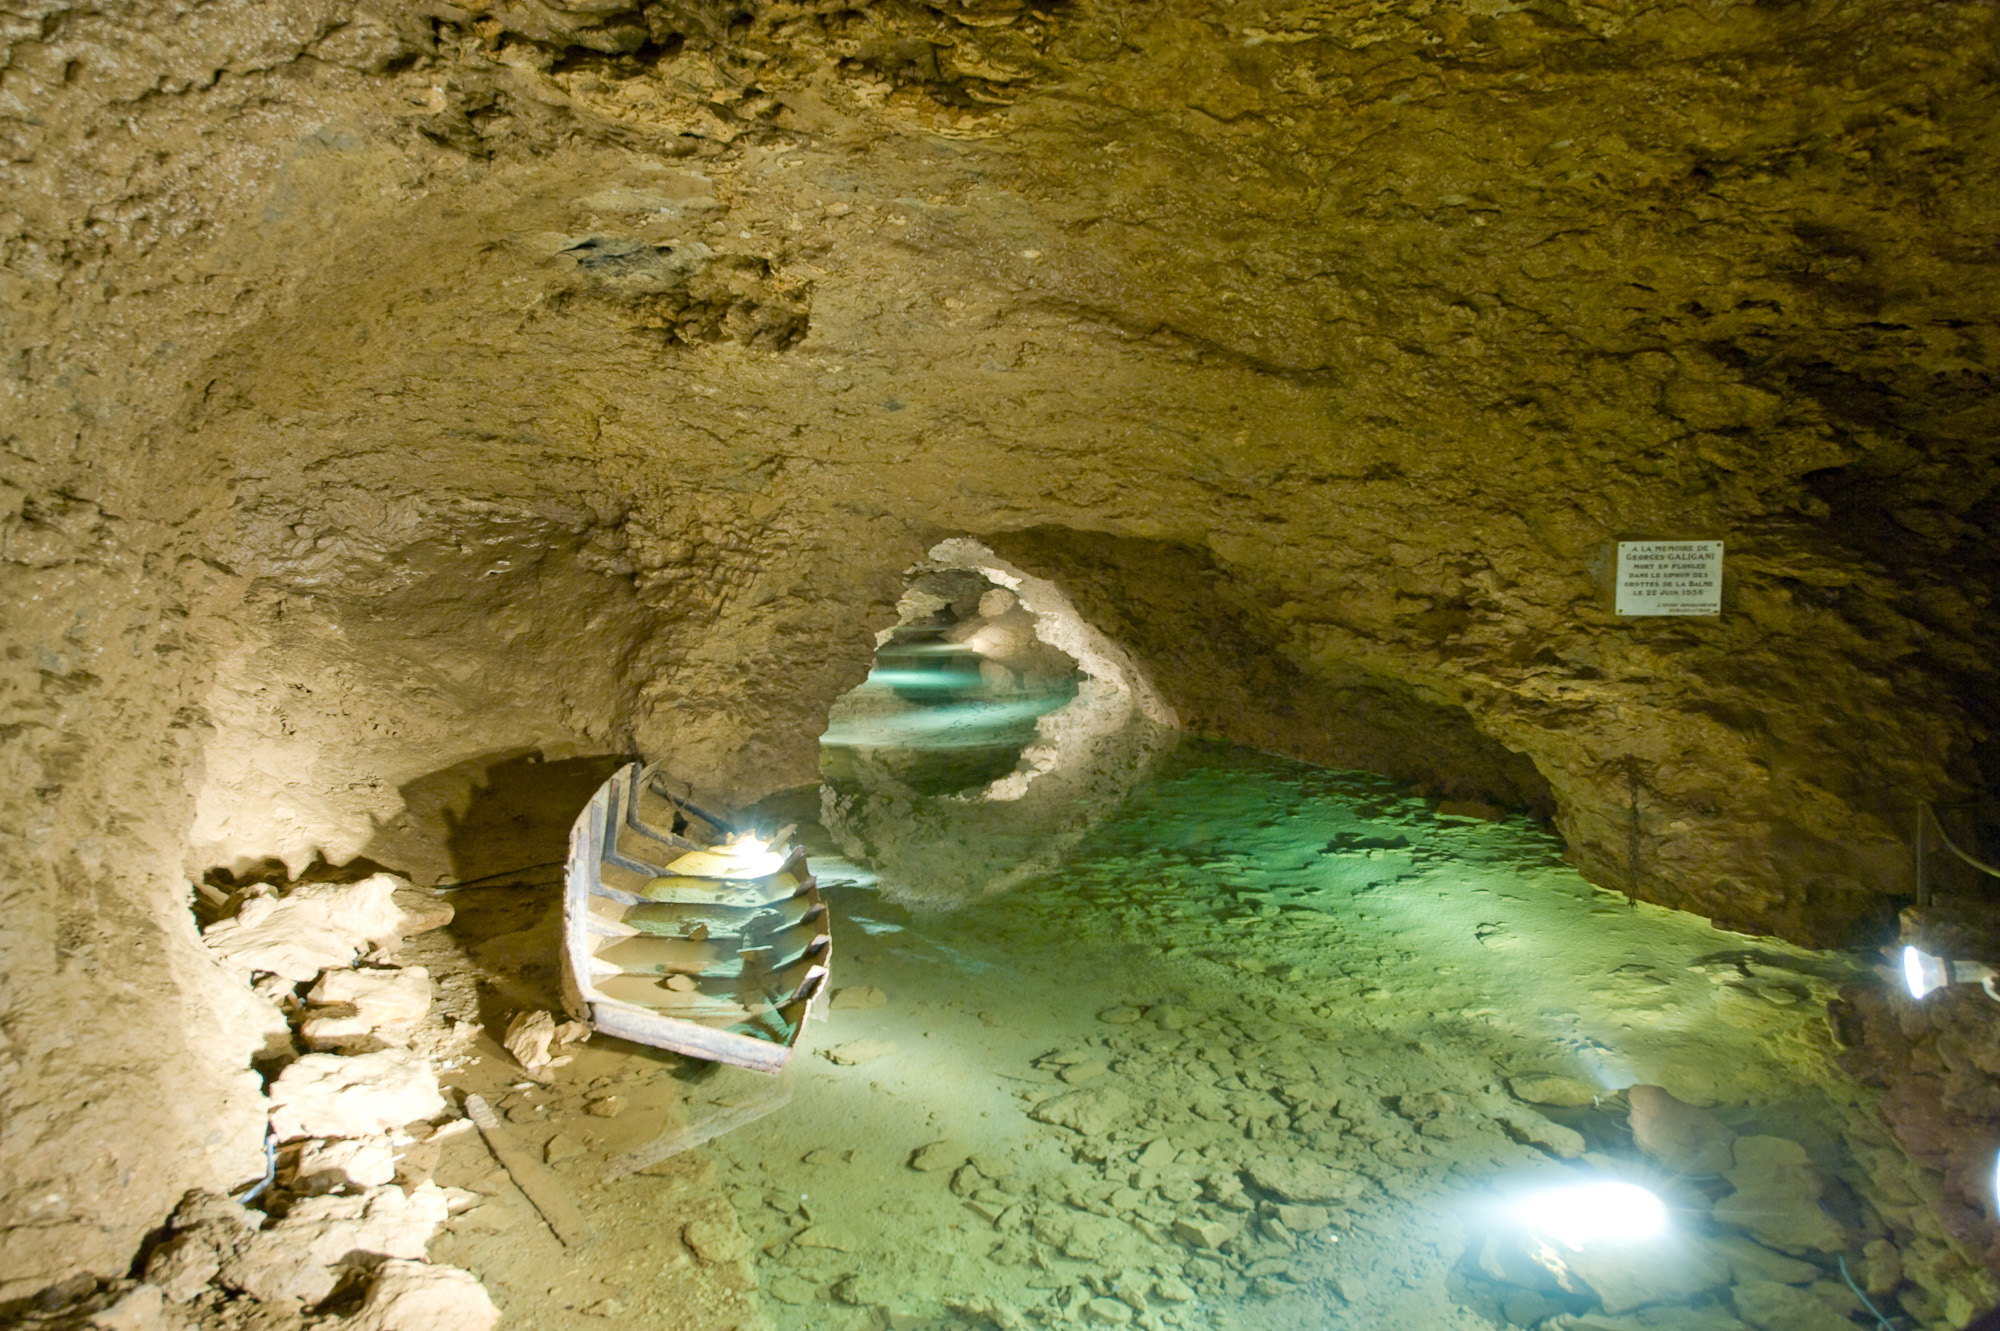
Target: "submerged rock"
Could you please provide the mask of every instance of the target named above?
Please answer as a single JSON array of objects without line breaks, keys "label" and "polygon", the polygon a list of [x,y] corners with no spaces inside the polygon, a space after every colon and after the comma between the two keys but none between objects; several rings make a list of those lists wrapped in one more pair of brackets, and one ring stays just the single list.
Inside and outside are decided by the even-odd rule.
[{"label": "submerged rock", "polygon": [[1598,1095],[1597,1088],[1569,1077],[1546,1073],[1527,1073],[1508,1078],[1508,1087],[1515,1097],[1527,1103],[1565,1107],[1577,1107],[1592,1104]]},{"label": "submerged rock", "polygon": [[703,1263],[718,1264],[740,1261],[750,1253],[751,1241],[734,1218],[707,1217],[689,1222],[683,1229],[682,1236],[688,1247]]},{"label": "submerged rock", "polygon": [[1558,1124],[1531,1112],[1517,1111],[1500,1118],[1499,1122],[1508,1135],[1517,1141],[1540,1148],[1561,1159],[1574,1159],[1583,1155],[1588,1145],[1581,1133],[1564,1125]]},{"label": "submerged rock", "polygon": [[1123,1092],[1113,1087],[1093,1087],[1056,1096],[1037,1105],[1030,1111],[1030,1117],[1042,1122],[1071,1129],[1086,1136],[1102,1136],[1119,1126],[1133,1110],[1132,1102]]},{"label": "submerged rock", "polygon": [[1828,1298],[1818,1292],[1769,1281],[1740,1282],[1732,1292],[1737,1315],[1758,1331],[1820,1331],[1851,1326],[1847,1313],[1860,1305],[1843,1289],[1844,1298]]},{"label": "submerged rock", "polygon": [[1685,1240],[1630,1243],[1587,1243],[1581,1251],[1561,1254],[1571,1274],[1599,1296],[1606,1312],[1617,1314],[1655,1304],[1682,1303],[1729,1283],[1730,1268],[1726,1260],[1697,1243]]},{"label": "submerged rock", "polygon": [[1701,1177],[1723,1174],[1733,1164],[1732,1144],[1736,1135],[1713,1114],[1682,1101],[1660,1086],[1642,1084],[1629,1087],[1630,1123],[1636,1145],[1642,1152],[1681,1175]]},{"label": "submerged rock", "polygon": [[1732,1279],[1738,1283],[1761,1280],[1786,1284],[1805,1284],[1817,1279],[1823,1274],[1819,1267],[1777,1252],[1741,1235],[1721,1233],[1708,1238],[1708,1244],[1730,1264]]},{"label": "submerged rock", "polygon": [[827,1060],[840,1066],[854,1066],[870,1062],[897,1053],[898,1045],[894,1041],[875,1039],[863,1039],[848,1042],[820,1050],[820,1055]]},{"label": "submerged rock", "polygon": [[1343,1203],[1352,1200],[1367,1189],[1367,1180],[1359,1175],[1312,1161],[1287,1158],[1262,1158],[1247,1164],[1245,1172],[1253,1185],[1285,1202],[1309,1204]]},{"label": "submerged rock", "polygon": [[1175,1222],[1173,1229],[1175,1236],[1189,1246],[1201,1249],[1215,1249],[1232,1239],[1239,1231],[1236,1225],[1225,1221],[1194,1218],[1184,1218]]},{"label": "submerged rock", "polygon": [[955,1168],[967,1160],[969,1152],[962,1144],[949,1140],[941,1140],[928,1143],[916,1149],[908,1159],[909,1167],[922,1173]]},{"label": "submerged rock", "polygon": [[1818,1205],[1823,1185],[1803,1146],[1788,1139],[1766,1136],[1748,1136],[1737,1139],[1734,1150],[1735,1164],[1725,1175],[1736,1190],[1716,1204],[1713,1213],[1716,1220],[1742,1230],[1764,1244],[1788,1252],[1840,1252],[1846,1245],[1841,1227]]}]

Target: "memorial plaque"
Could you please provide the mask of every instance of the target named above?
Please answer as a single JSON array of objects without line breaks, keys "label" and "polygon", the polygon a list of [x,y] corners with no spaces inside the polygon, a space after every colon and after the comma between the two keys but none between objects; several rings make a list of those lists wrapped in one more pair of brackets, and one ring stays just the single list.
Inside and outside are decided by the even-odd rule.
[{"label": "memorial plaque", "polygon": [[1722,541],[1631,541],[1618,543],[1615,613],[1621,616],[1712,615],[1720,613],[1723,549]]}]

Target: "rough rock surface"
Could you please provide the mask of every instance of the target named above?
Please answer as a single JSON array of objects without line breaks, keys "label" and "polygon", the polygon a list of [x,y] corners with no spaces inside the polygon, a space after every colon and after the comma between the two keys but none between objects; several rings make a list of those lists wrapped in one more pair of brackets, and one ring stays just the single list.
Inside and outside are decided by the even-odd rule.
[{"label": "rough rock surface", "polygon": [[270,894],[249,897],[236,915],[208,927],[202,938],[224,964],[244,971],[271,973],[296,982],[311,979],[326,970],[350,967],[357,955],[374,947],[394,948],[404,911],[394,900],[395,891],[409,885],[389,874],[377,874],[352,885],[316,884],[301,887],[282,897]]},{"label": "rough rock surface", "polygon": [[295,1169],[299,1189],[309,1193],[351,1189],[367,1189],[390,1183],[395,1177],[396,1169],[393,1149],[387,1138],[357,1138],[307,1142],[300,1152]]},{"label": "rough rock surface", "polygon": [[[1819,940],[1849,937],[1909,883],[1900,821],[1911,799],[1975,786],[1992,712],[1995,364],[1993,27],[1983,3],[1446,6],[1411,0],[1173,7],[751,4],[729,25],[673,3],[452,7],[142,3],[112,11],[30,0],[0,28],[1,602],[10,607],[0,688],[7,980],[0,1298],[85,1270],[114,1274],[189,1182],[225,1188],[257,1173],[261,1109],[247,1059],[260,1046],[182,908],[184,873],[370,858],[426,879],[497,870],[461,832],[509,763],[666,747],[736,792],[808,778],[827,702],[859,678],[903,568],[941,534],[981,533],[1135,651],[1188,723],[1301,754],[1421,776],[1444,794],[1546,805],[1595,879],[1734,923]],[[1617,621],[1604,585],[1614,540],[1709,535],[1731,543],[1721,618]]]},{"label": "rough rock surface", "polygon": [[500,1316],[480,1281],[466,1270],[405,1260],[390,1260],[380,1267],[361,1309],[343,1325],[354,1331],[492,1331]]},{"label": "rough rock surface", "polygon": [[271,1131],[281,1142],[310,1137],[365,1137],[441,1113],[445,1107],[434,1070],[426,1058],[409,1050],[387,1049],[349,1057],[331,1054],[310,1054],[288,1065],[270,1087]]},{"label": "rough rock surface", "polygon": [[1847,1240],[1839,1225],[1820,1205],[1823,1184],[1803,1147],[1787,1138],[1750,1136],[1737,1139],[1734,1149],[1735,1164],[1725,1175],[1735,1190],[1716,1204],[1712,1211],[1717,1221],[1736,1226],[1771,1247],[1795,1253],[1841,1251]]},{"label": "rough rock surface", "polygon": [[429,1011],[432,999],[430,974],[424,966],[379,970],[328,970],[306,997],[311,1006],[302,1016],[298,1031],[309,1050],[365,1053],[386,1047],[406,1045],[416,1026]]},{"label": "rough rock surface", "polygon": [[449,1200],[436,1184],[427,1182],[407,1191],[392,1184],[361,1195],[307,1198],[297,1203],[268,1233],[321,1264],[333,1265],[353,1254],[374,1254],[406,1259],[420,1259],[430,1239],[448,1215]]}]

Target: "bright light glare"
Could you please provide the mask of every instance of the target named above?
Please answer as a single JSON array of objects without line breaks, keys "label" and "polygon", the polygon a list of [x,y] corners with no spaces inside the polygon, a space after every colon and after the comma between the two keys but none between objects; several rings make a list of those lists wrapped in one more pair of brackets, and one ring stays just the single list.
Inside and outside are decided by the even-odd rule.
[{"label": "bright light glare", "polygon": [[1585,1243],[1592,1240],[1629,1241],[1653,1236],[1666,1229],[1668,1212],[1660,1198],[1650,1190],[1624,1181],[1602,1181],[1554,1189],[1531,1196],[1518,1203],[1517,1214],[1529,1227],[1579,1252]]},{"label": "bright light glare", "polygon": [[1949,977],[1943,960],[1920,951],[1916,946],[1906,946],[1904,952],[1904,971],[1906,982],[1913,998],[1921,1000],[1930,992],[1949,983]]},{"label": "bright light glare", "polygon": [[733,876],[739,874],[760,876],[777,872],[783,865],[786,857],[783,852],[772,849],[767,842],[751,834],[746,833],[733,838],[714,849],[733,862],[730,872]]},{"label": "bright light glare", "polygon": [[743,833],[715,847],[689,852],[665,867],[668,874],[698,877],[736,879],[759,878],[778,872],[788,857],[784,851],[771,849],[765,840]]}]

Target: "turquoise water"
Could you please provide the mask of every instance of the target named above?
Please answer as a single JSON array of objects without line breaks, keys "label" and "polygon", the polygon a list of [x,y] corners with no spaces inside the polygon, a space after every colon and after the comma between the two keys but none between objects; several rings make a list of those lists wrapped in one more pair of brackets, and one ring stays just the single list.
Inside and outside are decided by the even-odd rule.
[{"label": "turquoise water", "polygon": [[[1089,1326],[1221,1328],[1709,1328],[1874,1325],[1839,1276],[1835,1257],[1874,1271],[1878,1305],[1938,1319],[1948,1297],[1976,1298],[1980,1279],[1923,1224],[1924,1176],[1893,1149],[1869,1094],[1839,1072],[1823,1004],[1865,961],[1749,938],[1595,889],[1566,867],[1553,835],[1530,822],[1444,818],[1399,784],[1192,740],[1172,751],[1047,874],[957,910],[913,912],[886,899],[830,853],[816,858],[836,917],[835,1003],[794,1060],[790,1106],[710,1147],[754,1247],[763,1306],[779,1328]],[[1781,1137],[1803,1149],[1842,1249],[1783,1255],[1711,1212],[1737,1186],[1722,1175],[1680,1175],[1635,1150],[1623,1087],[1658,1083],[1736,1136]],[[1533,1188],[1606,1176],[1641,1181],[1666,1199],[1672,1228],[1634,1247],[1573,1255],[1560,1280],[1538,1265],[1512,1203]],[[733,1073],[702,1083],[690,1108],[710,1113],[756,1091]],[[1908,1275],[1899,1285],[1870,1241],[1893,1244]]]}]

